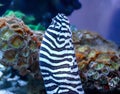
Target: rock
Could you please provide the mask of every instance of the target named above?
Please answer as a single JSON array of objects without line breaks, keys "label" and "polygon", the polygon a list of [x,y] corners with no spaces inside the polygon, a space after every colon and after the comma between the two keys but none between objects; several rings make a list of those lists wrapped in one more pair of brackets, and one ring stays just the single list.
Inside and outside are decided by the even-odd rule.
[{"label": "rock", "polygon": [[3,75],[3,74],[0,70],[0,79]]},{"label": "rock", "polygon": [[10,92],[6,90],[0,90],[0,94],[16,94],[14,93]]},{"label": "rock", "polygon": [[27,85],[27,82],[22,80],[19,80],[17,81],[20,86],[24,86]]}]

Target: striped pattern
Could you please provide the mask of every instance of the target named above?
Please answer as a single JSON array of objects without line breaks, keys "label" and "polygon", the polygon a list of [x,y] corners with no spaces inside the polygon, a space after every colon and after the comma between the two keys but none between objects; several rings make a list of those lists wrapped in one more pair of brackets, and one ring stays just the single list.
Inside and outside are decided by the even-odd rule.
[{"label": "striped pattern", "polygon": [[40,63],[40,67],[44,82],[47,94],[84,94],[84,92],[82,88],[82,86],[78,72],[78,67],[76,61],[74,49],[72,42],[72,33],[70,30],[68,18],[63,14],[58,14],[57,16],[52,19],[52,21],[51,25],[50,25],[45,33],[41,46],[40,51],[40,57],[39,59]]}]

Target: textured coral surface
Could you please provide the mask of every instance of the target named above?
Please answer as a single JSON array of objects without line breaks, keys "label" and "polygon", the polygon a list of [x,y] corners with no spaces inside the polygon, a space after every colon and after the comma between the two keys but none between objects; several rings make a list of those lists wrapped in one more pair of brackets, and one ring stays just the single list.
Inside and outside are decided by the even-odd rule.
[{"label": "textured coral surface", "polygon": [[[95,90],[95,89],[102,92],[102,93],[105,92],[110,91],[111,93],[113,89],[119,90],[120,88],[120,52],[116,45],[111,42],[106,40],[97,34],[92,32],[86,31],[78,31],[73,33],[73,43],[75,44],[76,56],[78,64],[78,66],[80,70],[80,74],[83,84],[84,89],[88,89]],[[95,92],[91,92],[91,94],[93,93]]]},{"label": "textured coral surface", "polygon": [[33,33],[33,31],[28,28],[23,22],[22,20],[18,19],[15,17],[2,17],[4,18],[0,18],[0,48],[1,56],[0,63],[1,63],[6,66],[11,66],[19,71],[21,75],[25,75],[28,72],[35,73],[33,74],[39,73],[38,70],[39,72],[38,53],[39,49],[42,38],[42,34],[40,33]]}]

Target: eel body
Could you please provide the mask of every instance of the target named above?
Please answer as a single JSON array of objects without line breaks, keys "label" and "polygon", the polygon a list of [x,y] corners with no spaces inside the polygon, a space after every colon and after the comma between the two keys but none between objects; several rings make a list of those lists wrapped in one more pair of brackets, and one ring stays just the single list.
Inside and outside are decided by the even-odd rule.
[{"label": "eel body", "polygon": [[40,67],[44,82],[47,94],[84,94],[84,90],[83,90],[81,82],[78,71],[78,68],[75,55],[73,43],[72,45],[72,33],[70,29],[70,26],[68,18],[63,14],[58,14],[57,16],[52,19],[52,22],[46,31],[44,35],[42,43],[40,49],[40,57],[39,59],[40,63]]}]

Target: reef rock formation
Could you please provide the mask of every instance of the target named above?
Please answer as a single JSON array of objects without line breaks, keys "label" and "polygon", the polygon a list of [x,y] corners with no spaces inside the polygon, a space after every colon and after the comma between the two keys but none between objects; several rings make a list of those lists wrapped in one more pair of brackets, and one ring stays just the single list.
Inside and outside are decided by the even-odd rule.
[{"label": "reef rock formation", "polygon": [[[43,81],[41,78],[41,76],[39,68],[38,53],[41,41],[42,41],[42,33],[38,32],[34,32],[29,28],[25,25],[23,21],[15,17],[1,17],[0,20],[0,64],[0,93],[3,94],[45,94],[45,91]],[[33,89],[34,87],[34,91]]]},{"label": "reef rock formation", "polygon": [[[41,76],[39,68],[39,62],[38,58],[39,58],[38,54],[43,35],[41,31],[36,32],[31,30],[30,28],[25,25],[23,21],[15,17],[1,17],[0,20],[0,64],[1,62],[0,69],[0,80],[0,84],[3,88],[1,89],[4,89],[4,87],[10,87],[11,85],[10,84],[15,85],[17,84],[21,85],[21,82],[23,83],[24,81],[20,81],[22,80],[17,76],[16,75],[14,79],[18,79],[13,82],[8,82],[12,80],[9,79],[10,75],[9,76],[10,72],[12,72],[10,68],[6,68],[9,66],[18,71],[20,75],[24,75],[23,76],[28,74],[33,77],[28,77],[29,79],[27,85],[24,85],[24,89],[25,87],[29,87],[28,94],[32,94],[31,92],[35,93],[36,94],[42,94],[39,92],[43,92],[43,94],[45,94],[43,83],[43,81],[41,78]],[[106,40],[99,35],[95,33],[87,31],[74,31],[73,29],[73,44],[75,45],[75,49],[76,55],[77,60],[83,87],[85,90],[86,94],[105,94],[106,91],[107,93],[108,94],[113,94],[111,93],[113,90],[114,94],[120,94],[115,92],[119,92],[120,92],[120,51],[115,44]],[[35,91],[31,91],[32,89],[30,88],[34,88]],[[3,84],[7,82],[9,85]],[[36,78],[38,79],[33,79]],[[17,94],[19,93],[14,93]]]},{"label": "reef rock formation", "polygon": [[120,52],[116,45],[115,44],[111,42],[106,40],[99,35],[95,33],[87,31],[76,31],[78,32],[73,32],[73,41],[75,45],[76,49],[76,56],[78,64],[80,70],[80,74],[83,84],[83,86],[86,91],[86,93],[91,94],[96,94],[101,93],[99,94],[104,94],[105,92],[109,94],[118,94],[119,91],[120,93]]},{"label": "reef rock formation", "polygon": [[15,17],[2,17],[4,18],[0,18],[0,63],[1,63],[6,66],[11,66],[19,71],[21,75],[25,75],[28,72],[34,73],[36,76],[36,73],[39,73],[38,53],[40,45],[40,43],[42,39],[42,34],[40,33],[36,33],[31,30],[24,24],[22,20],[18,19]]}]

